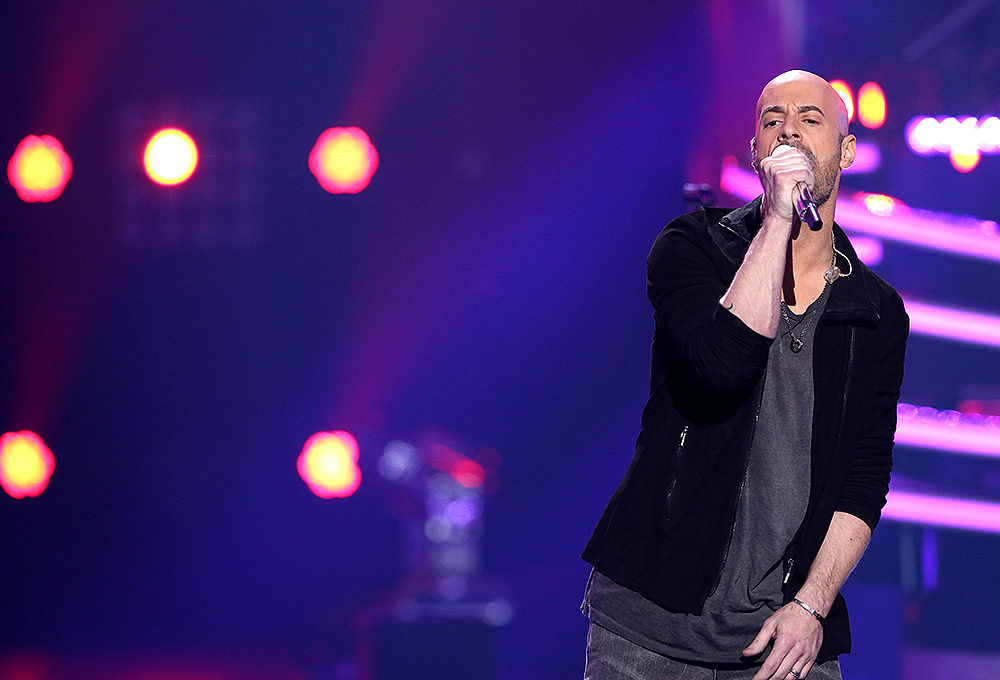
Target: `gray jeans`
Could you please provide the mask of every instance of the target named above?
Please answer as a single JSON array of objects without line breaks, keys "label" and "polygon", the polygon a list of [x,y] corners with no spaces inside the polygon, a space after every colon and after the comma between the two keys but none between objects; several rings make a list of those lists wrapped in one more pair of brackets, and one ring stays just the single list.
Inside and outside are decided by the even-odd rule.
[{"label": "gray jeans", "polygon": [[[591,622],[588,634],[585,675],[583,680],[751,680],[759,668],[754,667],[742,669],[715,669],[685,663],[650,651],[614,633]],[[808,680],[841,680],[840,663],[836,659],[815,665],[808,672]]]}]

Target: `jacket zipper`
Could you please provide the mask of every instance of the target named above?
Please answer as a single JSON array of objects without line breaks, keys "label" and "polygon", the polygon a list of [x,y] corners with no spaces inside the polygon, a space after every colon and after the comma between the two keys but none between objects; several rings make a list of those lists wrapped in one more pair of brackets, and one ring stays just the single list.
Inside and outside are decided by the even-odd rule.
[{"label": "jacket zipper", "polygon": [[[750,459],[750,454],[757,424],[758,424],[763,397],[764,384],[766,380],[767,370],[765,366],[764,374],[761,378],[760,396],[758,402],[754,418],[753,427],[750,434],[750,439],[746,454],[743,472],[737,496],[735,513],[739,513],[739,505],[745,485]],[[737,517],[734,515],[732,526],[722,561],[719,567],[715,582],[709,593],[709,598],[715,593],[719,585],[724,568],[727,561],[733,538],[735,534]]]},{"label": "jacket zipper", "polygon": [[[679,465],[679,460],[680,454],[685,444],[686,436],[689,429],[689,424],[685,424],[681,432],[675,455],[675,465]],[[666,518],[668,502],[675,488],[677,477],[677,471],[675,467],[674,475],[666,494],[664,505],[664,518]]]},{"label": "jacket zipper", "polygon": [[[853,368],[855,344],[856,338],[856,330],[852,325],[849,346],[848,362],[843,393],[842,411],[841,418],[840,433],[838,440],[842,438],[844,425],[846,421],[846,412],[848,400],[848,396]],[[795,562],[794,555],[794,546],[786,562],[786,569],[784,577],[782,581],[783,586],[789,582]]]}]

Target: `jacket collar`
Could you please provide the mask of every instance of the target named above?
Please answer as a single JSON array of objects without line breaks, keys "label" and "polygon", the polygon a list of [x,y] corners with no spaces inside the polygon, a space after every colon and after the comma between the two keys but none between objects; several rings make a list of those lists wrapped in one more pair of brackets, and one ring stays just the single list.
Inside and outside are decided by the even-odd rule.
[{"label": "jacket collar", "polygon": [[[876,288],[877,283],[874,274],[861,262],[847,236],[836,221],[833,226],[838,249],[849,260],[850,265],[840,255],[836,255],[837,263],[843,272],[851,271],[851,275],[839,279],[832,284],[823,315],[824,322],[859,322],[876,323],[880,317],[880,301]],[[754,200],[722,216],[711,229],[713,239],[731,261],[737,264],[741,263],[747,248],[761,226],[761,211],[762,195]],[[737,235],[738,241],[726,236],[724,232]]]}]

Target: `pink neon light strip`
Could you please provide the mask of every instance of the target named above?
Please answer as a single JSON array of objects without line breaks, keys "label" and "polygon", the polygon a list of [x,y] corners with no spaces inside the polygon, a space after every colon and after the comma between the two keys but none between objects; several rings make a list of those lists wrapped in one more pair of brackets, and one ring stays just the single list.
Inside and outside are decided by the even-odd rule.
[{"label": "pink neon light strip", "polygon": [[901,402],[897,408],[897,426],[894,440],[898,444],[977,456],[1000,457],[1000,417],[975,414],[962,414],[956,411],[940,411],[927,407],[920,408]]},{"label": "pink neon light strip", "polygon": [[936,526],[1000,533],[1000,504],[987,502],[890,490],[881,516],[885,519]]},{"label": "pink neon light strip", "polygon": [[[837,204],[837,222],[845,229],[938,251],[1000,262],[1000,235],[997,223],[969,218],[959,218],[941,213],[914,210],[900,204],[889,216],[874,215],[861,203],[851,199],[839,198]],[[724,190],[744,200],[751,200],[761,193],[760,182],[754,173],[740,168],[736,163],[729,161],[723,164],[720,184]]]},{"label": "pink neon light strip", "polygon": [[979,313],[932,305],[907,299],[903,301],[909,317],[911,332],[952,340],[995,347],[1000,347],[1000,317]]}]

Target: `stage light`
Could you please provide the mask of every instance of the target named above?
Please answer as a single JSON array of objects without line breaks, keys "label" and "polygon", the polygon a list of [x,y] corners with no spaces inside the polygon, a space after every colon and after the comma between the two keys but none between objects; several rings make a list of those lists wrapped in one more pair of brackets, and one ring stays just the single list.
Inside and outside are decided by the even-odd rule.
[{"label": "stage light", "polygon": [[949,152],[949,159],[953,167],[960,172],[967,173],[974,169],[978,164],[981,158],[981,154],[978,148],[974,147],[961,147],[955,146]]},{"label": "stage light", "polygon": [[870,129],[876,129],[882,126],[886,119],[886,101],[884,93],[880,86],[873,82],[866,82],[858,91],[858,117],[861,124]]},{"label": "stage light", "polygon": [[861,198],[867,210],[874,215],[885,217],[891,216],[897,204],[897,200],[887,195],[879,194],[866,194],[859,192],[858,198]]},{"label": "stage light", "polygon": [[844,80],[835,80],[830,82],[830,86],[834,89],[841,98],[847,109],[849,121],[853,121],[855,111],[853,94],[849,85]]},{"label": "stage light", "polygon": [[958,119],[953,117],[945,117],[938,120],[938,125],[936,137],[933,149],[939,153],[948,153],[953,145],[957,142],[960,134],[961,125]]},{"label": "stage light", "polygon": [[842,170],[843,174],[860,174],[872,172],[880,168],[881,163],[881,155],[880,148],[875,144],[868,142],[859,142],[856,143],[856,151],[854,161],[850,167]]},{"label": "stage light", "polygon": [[890,488],[882,514],[884,519],[951,528],[1000,533],[1000,504],[973,500],[899,491]]},{"label": "stage light", "polygon": [[361,483],[361,472],[357,465],[359,454],[358,444],[353,436],[343,431],[316,433],[307,440],[297,461],[298,472],[313,493],[322,498],[345,498],[354,493]]},{"label": "stage light", "polygon": [[1000,317],[974,312],[922,303],[907,299],[903,301],[910,319],[910,332],[946,339],[1000,348]]},{"label": "stage light", "polygon": [[855,235],[850,239],[855,251],[860,260],[870,267],[874,267],[881,263],[884,255],[884,249],[882,243],[879,239],[863,236]]},{"label": "stage light", "polygon": [[177,128],[164,128],[155,133],[148,141],[145,148],[143,161],[146,173],[155,183],[165,186],[175,186],[188,180],[196,170],[198,163],[198,151],[195,143],[189,134]]},{"label": "stage light", "polygon": [[1000,416],[986,416],[979,414],[966,414],[952,410],[938,410],[931,407],[920,407],[900,402],[897,407],[897,425],[895,440],[896,444],[976,456],[1000,457]]},{"label": "stage light", "polygon": [[9,432],[0,437],[0,485],[12,498],[35,497],[45,491],[54,468],[54,458],[52,452],[35,433],[28,431]]},{"label": "stage light", "polygon": [[482,466],[470,459],[465,459],[456,462],[452,465],[449,473],[456,482],[462,486],[468,488],[473,489],[477,488],[483,484],[485,477],[485,472]]},{"label": "stage light", "polygon": [[994,154],[1000,151],[1000,118],[992,115],[981,120],[978,125],[977,142],[978,147],[983,153]]},{"label": "stage light", "polygon": [[37,136],[29,135],[20,142],[10,160],[7,169],[8,178],[20,198],[27,202],[46,202],[54,200],[61,194],[72,173],[72,164],[59,141],[48,135]]},{"label": "stage light", "polygon": [[934,153],[938,135],[939,124],[936,119],[924,116],[919,116],[910,120],[906,127],[905,136],[907,144],[911,150],[919,155],[929,155]]},{"label": "stage light", "polygon": [[309,156],[309,168],[324,189],[331,193],[357,193],[366,188],[378,166],[378,155],[367,134],[357,127],[330,128],[320,135]]}]

